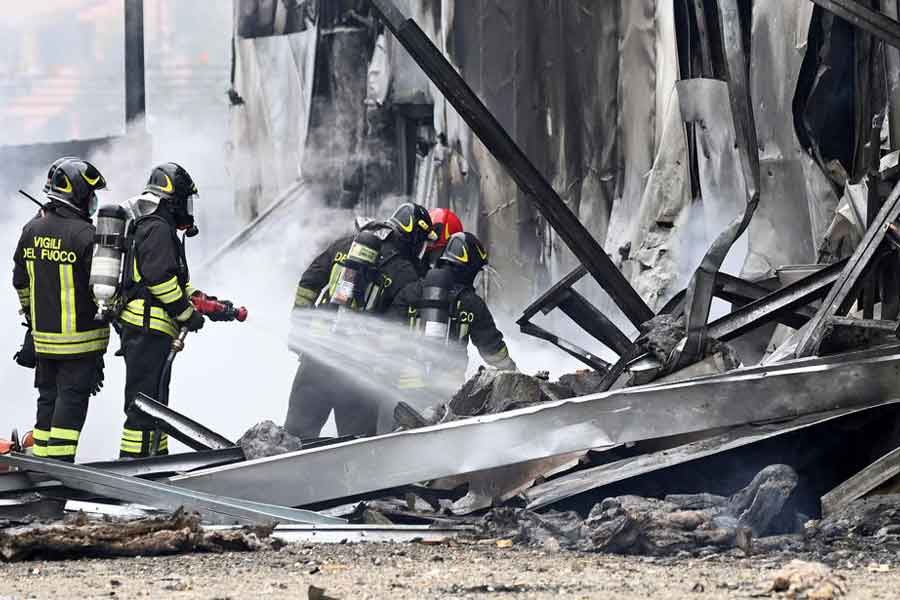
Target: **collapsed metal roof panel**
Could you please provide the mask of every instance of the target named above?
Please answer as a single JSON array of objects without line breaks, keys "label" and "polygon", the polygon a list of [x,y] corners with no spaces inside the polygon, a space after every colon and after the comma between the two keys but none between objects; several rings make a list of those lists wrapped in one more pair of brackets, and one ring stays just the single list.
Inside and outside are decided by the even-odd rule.
[{"label": "collapsed metal roof panel", "polygon": [[509,465],[594,448],[773,419],[788,418],[831,410],[874,405],[894,397],[900,372],[900,346],[890,346],[876,351],[792,361],[764,367],[757,367],[673,384],[630,388],[460,421],[281,455],[197,472],[171,479],[176,485],[213,494],[225,493],[248,500],[298,506],[402,485]]}]

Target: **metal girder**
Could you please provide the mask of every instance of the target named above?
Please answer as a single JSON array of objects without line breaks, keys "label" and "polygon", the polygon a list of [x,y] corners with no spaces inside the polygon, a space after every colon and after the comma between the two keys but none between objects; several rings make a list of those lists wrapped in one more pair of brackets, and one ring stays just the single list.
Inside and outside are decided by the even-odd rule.
[{"label": "metal girder", "polygon": [[[84,466],[91,467],[115,474],[136,477],[157,478],[177,473],[183,473],[202,468],[208,468],[238,462],[244,460],[243,450],[239,446],[220,450],[200,451],[134,459],[86,463]],[[61,483],[44,474],[13,471],[0,474],[0,494],[12,492],[37,491],[44,489],[62,487]]]},{"label": "metal girder", "polygon": [[830,319],[844,311],[845,305],[852,300],[851,293],[876,256],[889,229],[900,216],[900,183],[893,191],[868,229],[864,237],[846,264],[839,277],[831,288],[821,307],[802,333],[796,351],[797,357],[809,356],[817,353],[826,332]]},{"label": "metal girder", "polygon": [[846,259],[826,267],[794,283],[784,287],[756,301],[741,307],[711,323],[708,328],[709,337],[727,342],[763,325],[776,320],[809,303],[825,296],[837,280],[846,264]]},{"label": "metal girder", "polygon": [[0,464],[6,464],[20,469],[44,473],[60,481],[69,488],[93,493],[102,496],[169,510],[175,510],[182,506],[190,510],[198,512],[205,522],[227,525],[235,524],[298,523],[344,523],[344,520],[324,516],[314,512],[236,499],[221,493],[214,495],[189,490],[157,482],[109,473],[94,468],[66,463],[51,459],[36,458],[18,454],[0,455]]},{"label": "metal girder", "polygon": [[873,405],[895,397],[900,379],[900,345],[872,351],[817,359],[796,360],[770,366],[736,370],[725,374],[665,385],[629,388],[428,427],[357,440],[324,448],[308,450],[201,471],[171,479],[173,484],[212,494],[226,493],[251,500],[298,506],[406,484],[475,472],[579,451],[773,419],[791,418],[818,412]]},{"label": "metal girder", "polygon": [[723,47],[725,51],[725,65],[735,132],[735,139],[746,188],[746,207],[744,213],[733,221],[715,240],[705,255],[693,276],[687,291],[685,310],[687,338],[680,360],[684,363],[692,362],[701,356],[708,333],[707,324],[715,287],[716,276],[732,246],[748,227],[759,201],[760,177],[759,155],[756,128],[749,88],[749,78],[737,0],[719,0],[719,28]]},{"label": "metal girder", "polygon": [[848,22],[852,25],[878,38],[896,48],[900,48],[900,22],[886,16],[879,11],[873,10],[854,0],[810,0],[815,4]]},{"label": "metal girder", "polygon": [[554,345],[591,368],[598,371],[604,371],[608,369],[610,365],[605,361],[577,345],[554,334],[539,326],[526,322],[524,323],[519,323],[521,332],[528,335],[547,341]]},{"label": "metal girder", "polygon": [[551,186],[460,75],[413,20],[406,18],[391,0],[370,0],[375,12],[491,153],[506,169],[524,193],[528,195],[553,229],[636,327],[655,315],[612,262],[603,249]]},{"label": "metal girder", "polygon": [[156,427],[194,450],[215,450],[235,447],[235,443],[200,424],[142,393],[139,393],[132,402],[131,409],[153,420]]},{"label": "metal girder", "polygon": [[624,481],[628,479],[729,451],[867,410],[873,407],[840,410],[814,414],[774,424],[754,425],[739,427],[719,435],[651,453],[629,458],[569,474],[533,487],[523,494],[529,510],[536,510],[600,487]]},{"label": "metal girder", "polygon": [[828,516],[838,511],[857,499],[861,498],[900,474],[900,446],[880,458],[846,481],[826,494],[821,499],[821,503],[823,515]]}]

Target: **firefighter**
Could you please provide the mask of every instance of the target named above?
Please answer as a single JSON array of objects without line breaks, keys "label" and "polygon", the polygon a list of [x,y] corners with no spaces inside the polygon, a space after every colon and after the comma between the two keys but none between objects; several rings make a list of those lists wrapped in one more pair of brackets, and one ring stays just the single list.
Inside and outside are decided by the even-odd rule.
[{"label": "firefighter", "polygon": [[[468,363],[467,347],[470,339],[487,365],[502,370],[517,370],[516,366],[485,302],[476,292],[474,286],[475,278],[488,263],[488,252],[473,233],[466,232],[452,234],[435,268],[429,271],[423,279],[408,285],[396,296],[391,311],[393,319],[407,321],[412,328],[436,342],[449,345],[448,353],[442,354],[440,368],[432,369],[426,364],[423,380],[435,382],[430,385],[438,390],[455,389],[463,383]],[[445,377],[444,381],[436,382],[435,377]]]},{"label": "firefighter", "polygon": [[423,276],[428,270],[436,267],[439,259],[451,236],[457,233],[464,232],[464,227],[460,219],[452,210],[444,208],[433,208],[429,212],[435,232],[437,236],[437,240],[429,243],[427,247],[424,263],[424,268]]},{"label": "firefighter", "polygon": [[15,252],[13,279],[27,323],[32,333],[36,360],[35,383],[38,393],[36,422],[33,430],[35,456],[74,462],[81,431],[85,421],[90,397],[99,391],[103,378],[103,356],[108,345],[109,328],[106,323],[96,320],[97,308],[90,291],[89,280],[95,229],[90,219],[97,207],[96,191],[106,188],[105,179],[93,164],[79,158],[67,158],[51,169],[45,209],[25,226]]},{"label": "firefighter", "polygon": [[198,291],[191,287],[183,240],[178,237],[179,230],[190,237],[198,233],[193,214],[193,203],[198,191],[193,179],[182,166],[169,162],[153,168],[143,194],[128,201],[127,206],[135,220],[129,228],[122,287],[124,306],[118,318],[126,369],[125,398],[125,422],[121,439],[120,458],[132,458],[149,456],[152,448],[157,454],[168,454],[168,436],[155,430],[153,422],[131,410],[131,402],[140,392],[167,405],[170,373],[164,373],[167,356],[182,327],[193,333],[203,327],[205,318],[193,307],[190,297]]},{"label": "firefighter", "polygon": [[[406,203],[401,205],[387,221],[376,221],[364,224],[358,233],[338,239],[313,261],[301,277],[296,293],[294,310],[337,308],[332,301],[341,283],[341,276],[352,257],[351,252],[354,242],[362,237],[380,240],[371,288],[377,291],[369,295],[365,305],[352,307],[374,315],[384,314],[390,308],[397,292],[419,278],[419,267],[428,243],[437,240],[428,211],[420,205]],[[318,360],[314,351],[301,353],[300,362],[292,386],[285,428],[293,434],[305,439],[318,438],[332,408],[339,435],[373,436],[377,431],[378,405],[369,398],[371,392],[362,388],[330,361]]]}]

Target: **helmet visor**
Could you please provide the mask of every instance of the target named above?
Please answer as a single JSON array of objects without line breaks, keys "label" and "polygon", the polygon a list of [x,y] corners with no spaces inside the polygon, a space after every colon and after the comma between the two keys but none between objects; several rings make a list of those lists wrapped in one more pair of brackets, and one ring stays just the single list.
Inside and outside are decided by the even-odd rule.
[{"label": "helmet visor", "polygon": [[189,216],[193,217],[195,213],[194,212],[194,202],[198,195],[196,194],[191,194],[185,201],[185,213]]}]

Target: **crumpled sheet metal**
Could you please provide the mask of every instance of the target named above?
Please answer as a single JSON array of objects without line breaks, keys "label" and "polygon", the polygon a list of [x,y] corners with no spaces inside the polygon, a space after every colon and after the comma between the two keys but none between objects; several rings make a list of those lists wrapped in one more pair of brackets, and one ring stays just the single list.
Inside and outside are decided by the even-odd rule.
[{"label": "crumpled sheet metal", "polygon": [[894,395],[900,378],[900,347],[894,346],[874,352],[794,361],[769,367],[739,370],[723,375],[666,385],[630,388],[424,428],[358,440],[198,472],[171,479],[174,484],[196,490],[289,506],[299,506],[432,479],[472,472],[594,448],[771,419],[793,417],[817,412],[877,404]]},{"label": "crumpled sheet metal", "polygon": [[784,265],[815,263],[816,251],[838,201],[825,174],[803,149],[796,135],[792,104],[807,46],[796,43],[807,36],[810,23],[810,3],[806,0],[761,0],[753,4],[753,13],[750,79],[761,163],[760,203],[748,228],[748,254],[741,276],[754,280],[773,275],[776,269]]}]

